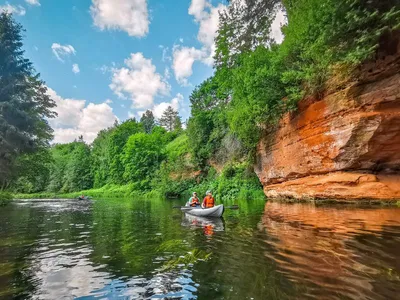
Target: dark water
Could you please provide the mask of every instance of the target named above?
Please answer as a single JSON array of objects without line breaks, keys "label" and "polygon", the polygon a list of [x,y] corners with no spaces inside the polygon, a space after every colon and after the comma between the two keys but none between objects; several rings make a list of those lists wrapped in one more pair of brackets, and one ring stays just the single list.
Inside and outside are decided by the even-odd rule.
[{"label": "dark water", "polygon": [[212,221],[187,217],[171,207],[178,202],[157,200],[81,201],[20,201],[0,209],[0,299],[234,299],[400,299],[400,208],[317,207],[303,204],[292,205],[260,202],[239,202],[240,210],[226,212],[224,219]]}]

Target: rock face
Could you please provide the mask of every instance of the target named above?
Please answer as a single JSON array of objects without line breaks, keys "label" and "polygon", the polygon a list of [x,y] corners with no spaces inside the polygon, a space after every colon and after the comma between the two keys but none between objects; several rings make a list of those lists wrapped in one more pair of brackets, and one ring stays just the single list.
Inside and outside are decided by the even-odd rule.
[{"label": "rock face", "polygon": [[257,148],[257,159],[255,170],[268,197],[287,197],[301,199],[320,199],[324,198],[353,200],[360,199],[368,199],[391,200],[400,199],[400,41],[399,34],[391,36],[390,44],[386,41],[386,48],[380,50],[376,61],[365,64],[362,68],[359,82],[345,89],[326,96],[320,100],[307,99],[302,101],[297,112],[284,117],[278,129],[264,136],[260,141]]}]

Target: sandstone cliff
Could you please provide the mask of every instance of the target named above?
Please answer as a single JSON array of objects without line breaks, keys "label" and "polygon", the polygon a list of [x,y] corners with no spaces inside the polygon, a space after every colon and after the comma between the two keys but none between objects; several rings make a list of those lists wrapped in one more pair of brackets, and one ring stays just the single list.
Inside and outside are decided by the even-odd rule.
[{"label": "sandstone cliff", "polygon": [[362,67],[358,82],[340,91],[327,95],[321,100],[303,100],[299,105],[298,111],[283,118],[278,129],[265,135],[258,144],[255,170],[263,185],[266,196],[275,198],[286,197],[300,199],[339,199],[354,200],[361,199],[400,200],[400,36],[397,32],[388,39],[383,40],[375,61],[367,63]]}]

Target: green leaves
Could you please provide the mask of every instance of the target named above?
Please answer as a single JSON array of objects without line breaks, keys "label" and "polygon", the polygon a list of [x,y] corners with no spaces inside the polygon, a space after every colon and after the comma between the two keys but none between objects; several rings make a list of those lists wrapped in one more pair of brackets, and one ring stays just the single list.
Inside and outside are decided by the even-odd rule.
[{"label": "green leaves", "polygon": [[50,110],[56,105],[46,93],[46,87],[43,81],[40,80],[33,67],[30,61],[23,56],[24,52],[22,49],[22,28],[20,24],[16,23],[10,14],[3,12],[0,15],[0,166],[0,190],[8,187],[14,177],[18,175],[15,160],[18,156],[29,153],[33,153],[41,149],[48,147],[48,143],[52,136],[52,130],[48,124],[46,118],[54,117],[55,113]]}]

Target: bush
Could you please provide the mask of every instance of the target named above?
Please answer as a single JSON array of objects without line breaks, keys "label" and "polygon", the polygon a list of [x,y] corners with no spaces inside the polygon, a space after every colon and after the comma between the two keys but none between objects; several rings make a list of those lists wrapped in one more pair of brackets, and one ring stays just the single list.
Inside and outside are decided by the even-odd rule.
[{"label": "bush", "polygon": [[12,197],[11,193],[7,192],[4,192],[0,191],[0,206],[3,206],[7,204],[12,201]]}]

